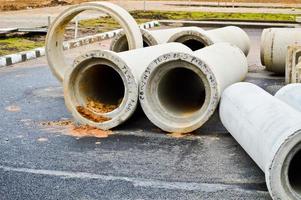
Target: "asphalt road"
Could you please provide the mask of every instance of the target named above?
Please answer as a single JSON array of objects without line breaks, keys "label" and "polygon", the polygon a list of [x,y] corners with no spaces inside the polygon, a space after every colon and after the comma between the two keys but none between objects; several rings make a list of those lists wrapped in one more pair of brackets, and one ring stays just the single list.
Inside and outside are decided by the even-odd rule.
[{"label": "asphalt road", "polygon": [[[74,199],[78,200],[107,199],[113,200],[128,199],[144,200],[151,199],[170,199],[174,200],[213,199],[223,200],[236,199],[270,199],[265,183],[264,174],[225,129],[222,125],[217,114],[204,126],[191,135],[183,138],[176,138],[163,133],[150,123],[142,113],[138,111],[130,121],[113,130],[113,135],[106,138],[87,137],[81,138],[66,134],[66,128],[62,126],[51,128],[40,125],[44,122],[72,119],[65,107],[61,85],[52,75],[46,64],[45,58],[36,60],[0,69],[0,192],[0,199],[10,200],[49,199]],[[252,82],[259,85],[271,93],[275,93],[283,84],[284,79],[265,72],[262,67],[258,66],[258,42],[261,30],[247,30],[253,41],[253,47],[249,58],[250,62],[250,71],[247,81]],[[75,54],[67,52],[68,57]],[[85,47],[76,52],[84,51]]]}]

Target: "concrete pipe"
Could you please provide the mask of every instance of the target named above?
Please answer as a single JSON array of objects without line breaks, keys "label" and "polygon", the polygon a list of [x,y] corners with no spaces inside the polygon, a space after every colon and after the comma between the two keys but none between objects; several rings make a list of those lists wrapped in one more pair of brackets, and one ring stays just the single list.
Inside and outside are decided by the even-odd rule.
[{"label": "concrete pipe", "polygon": [[124,122],[132,115],[136,108],[138,100],[138,85],[141,75],[148,65],[153,60],[164,54],[172,52],[180,52],[191,53],[192,51],[184,45],[177,43],[170,43],[151,47],[138,49],[120,53],[116,53],[111,51],[104,51],[102,50],[89,52],[77,58],[74,63],[74,67],[67,69],[64,79],[64,93],[66,106],[72,114],[77,122],[106,130],[113,128]]},{"label": "concrete pipe", "polygon": [[301,167],[301,114],[297,111],[280,100],[274,97],[262,89],[255,85],[250,83],[237,83],[226,89],[222,95],[220,107],[220,114],[221,120],[224,126],[265,173],[266,181],[269,191],[273,199],[282,200],[301,200],[301,175],[300,171]]},{"label": "concrete pipe", "polygon": [[[148,30],[141,28],[141,31],[143,39],[143,45],[144,47],[153,46],[159,44],[167,43],[171,36],[177,33],[185,31],[194,30],[202,30],[201,28],[193,27],[181,27],[179,28],[166,29],[156,30]],[[115,52],[121,52],[129,50],[128,46],[128,42],[127,42],[125,33],[122,31],[112,40],[111,44],[110,49],[111,50]]]},{"label": "concrete pipe", "polygon": [[205,31],[202,29],[196,27],[192,27],[194,28],[190,30],[184,30],[180,32],[178,32],[171,36],[168,42],[179,42],[184,44],[191,48],[193,51],[201,49],[204,47],[220,42],[226,42],[235,45],[241,49],[247,57],[250,49],[250,39],[246,32],[240,28],[238,27],[232,26],[228,26],[226,27],[220,28],[207,31]]},{"label": "concrete pipe", "polygon": [[65,71],[70,67],[64,59],[63,46],[64,35],[65,29],[67,25],[75,16],[84,11],[90,10],[94,10],[99,11],[105,13],[109,15],[121,25],[125,32],[127,37],[130,49],[140,48],[143,46],[142,37],[138,26],[136,22],[128,12],[122,8],[114,4],[106,2],[89,2],[87,3],[83,3],[69,8],[59,15],[54,21],[50,27],[46,39],[46,54],[49,65],[53,73],[58,79],[58,80],[62,81],[64,76]]},{"label": "concrete pipe", "polygon": [[280,89],[275,95],[275,97],[276,97],[294,108],[295,109],[301,112],[301,83],[296,83],[294,84],[290,84]]},{"label": "concrete pipe", "polygon": [[178,53],[170,52],[154,60],[145,71],[142,76],[140,84],[140,102],[145,113],[150,120],[157,126],[163,130],[169,132],[175,132],[186,133],[194,131],[203,125],[212,115],[216,109],[222,92],[224,88],[236,82],[244,80],[248,71],[248,66],[246,57],[240,49],[227,43],[218,43],[195,52],[191,53]]},{"label": "concrete pipe", "polygon": [[285,74],[286,59],[287,51],[289,45],[301,45],[301,28],[270,28],[268,29],[264,29],[261,38],[261,59],[262,65],[264,65],[268,71],[269,71],[281,74]]}]

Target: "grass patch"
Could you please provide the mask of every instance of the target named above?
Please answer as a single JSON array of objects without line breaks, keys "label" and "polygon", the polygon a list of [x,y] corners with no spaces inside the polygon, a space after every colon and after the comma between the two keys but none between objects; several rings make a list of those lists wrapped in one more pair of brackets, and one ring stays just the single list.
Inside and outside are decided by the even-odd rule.
[{"label": "grass patch", "polygon": [[42,41],[33,41],[29,39],[20,37],[12,37],[8,38],[1,38],[0,41],[0,56],[9,55],[7,54],[17,53],[23,51],[32,50],[32,49],[44,46],[44,42]]},{"label": "grass patch", "polygon": [[[121,28],[117,21],[108,16],[109,17],[103,17],[95,19],[93,19],[81,20],[79,23],[79,28],[93,28],[97,29],[97,32],[104,32],[114,30]],[[139,24],[147,22],[150,19],[136,19],[137,23]]]},{"label": "grass patch", "polygon": [[201,12],[171,11],[132,11],[131,13],[134,18],[138,19],[161,20],[191,20],[195,21],[200,20],[207,20],[211,19],[218,20],[238,20],[255,21],[253,20],[260,21],[266,21],[285,22],[283,21],[290,22],[295,22],[296,16],[298,16],[299,15],[285,14],[276,14],[270,13],[272,14],[250,13],[239,13],[205,12]]}]

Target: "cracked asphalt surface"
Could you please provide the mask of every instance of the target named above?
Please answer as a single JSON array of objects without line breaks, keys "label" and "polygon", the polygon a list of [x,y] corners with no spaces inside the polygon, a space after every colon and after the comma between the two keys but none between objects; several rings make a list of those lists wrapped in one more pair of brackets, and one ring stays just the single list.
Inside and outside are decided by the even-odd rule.
[{"label": "cracked asphalt surface", "polygon": [[[103,199],[140,199],[228,199],[271,199],[266,187],[264,174],[225,129],[220,122],[217,112],[206,125],[185,138],[174,138],[162,132],[149,122],[140,110],[125,124],[113,130],[114,134],[106,138],[95,138],[91,137],[79,138],[70,135],[62,134],[63,126],[55,129],[50,129],[41,125],[42,122],[72,119],[65,107],[61,85],[52,75],[44,58],[0,69],[0,98],[0,199],[10,200],[23,199]],[[250,57],[250,71],[247,81],[255,83],[273,94],[284,84],[284,78],[271,75],[258,66],[259,38],[262,30],[252,29],[247,29],[253,41],[253,47]],[[76,53],[80,52],[89,47],[84,47]]]}]

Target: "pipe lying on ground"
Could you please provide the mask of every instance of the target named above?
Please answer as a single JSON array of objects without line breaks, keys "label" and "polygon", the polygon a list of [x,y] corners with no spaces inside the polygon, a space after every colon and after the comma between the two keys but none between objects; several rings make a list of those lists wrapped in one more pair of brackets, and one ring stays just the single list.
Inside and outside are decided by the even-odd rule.
[{"label": "pipe lying on ground", "polygon": [[179,43],[170,43],[118,53],[107,51],[91,51],[77,58],[74,63],[74,67],[67,69],[64,79],[64,93],[66,106],[71,112],[77,122],[99,128],[105,130],[115,127],[127,120],[132,115],[136,108],[138,100],[138,83],[142,73],[151,62],[158,57],[167,53],[176,52],[193,53],[188,47]]},{"label": "pipe lying on ground", "polygon": [[246,76],[248,69],[247,59],[241,50],[235,46],[225,43],[218,43],[192,53],[175,53],[171,52],[161,56],[152,62],[142,75],[140,86],[140,102],[145,113],[150,120],[157,126],[163,130],[169,132],[179,132],[184,133],[191,132],[199,128],[210,118],[216,109],[222,92],[224,88],[236,82],[244,80]]},{"label": "pipe lying on ground", "polygon": [[301,114],[290,106],[266,92],[262,89],[255,85],[250,83],[237,83],[226,89],[222,95],[220,107],[220,114],[221,120],[224,126],[265,173],[266,181],[269,191],[273,199],[282,199],[297,200],[301,198]]},{"label": "pipe lying on ground", "polygon": [[64,33],[67,25],[74,17],[82,12],[89,10],[93,10],[98,11],[105,13],[109,15],[115,20],[119,23],[124,30],[128,40],[129,48],[132,49],[141,48],[143,45],[141,34],[138,26],[136,22],[128,12],[122,8],[114,4],[106,2],[87,2],[69,8],[59,15],[54,21],[50,27],[46,39],[46,54],[49,65],[53,73],[58,79],[58,80],[62,81],[64,76],[65,71],[70,67],[66,62],[64,58],[63,47]]},{"label": "pipe lying on ground", "polygon": [[238,27],[232,26],[228,26],[226,27],[211,30],[205,31],[202,29],[197,28],[197,27],[191,30],[184,30],[180,32],[178,32],[171,36],[168,42],[179,42],[184,44],[191,48],[191,49],[195,51],[219,42],[226,42],[235,45],[241,49],[247,57],[250,49],[250,39],[246,32],[240,28]]},{"label": "pipe lying on ground", "polygon": [[286,58],[288,47],[288,46],[293,45],[300,45],[301,43],[301,28],[271,28],[267,29],[264,29],[261,38],[261,59],[262,65],[264,65],[268,71],[283,74],[285,73]]},{"label": "pipe lying on ground", "polygon": [[[168,42],[178,42],[184,44],[190,48],[194,51],[199,50],[207,46],[220,42],[227,42],[231,44],[235,45],[241,49],[247,56],[250,49],[250,41],[249,37],[244,30],[238,27],[232,26],[227,27],[206,31],[198,27],[186,27],[169,29],[157,30],[150,31],[148,30],[142,29],[143,39],[145,47]],[[123,32],[120,32],[116,38],[112,41],[110,49],[115,52],[119,52],[128,50],[127,44],[126,37]]]},{"label": "pipe lying on ground", "polygon": [[291,106],[295,109],[299,111],[301,111],[301,83],[296,83],[294,84],[290,84],[280,89],[275,95],[275,97],[281,100]]},{"label": "pipe lying on ground", "polygon": [[[166,29],[156,30],[147,30],[142,28],[140,29],[142,34],[143,40],[143,46],[145,47],[152,46],[160,44],[167,43],[171,36],[179,32],[191,30],[203,30],[203,29],[196,27],[181,27],[179,28]],[[122,31],[112,40],[111,44],[110,49],[111,50],[115,52],[121,52],[129,50],[127,41],[126,36],[124,31]]]}]

